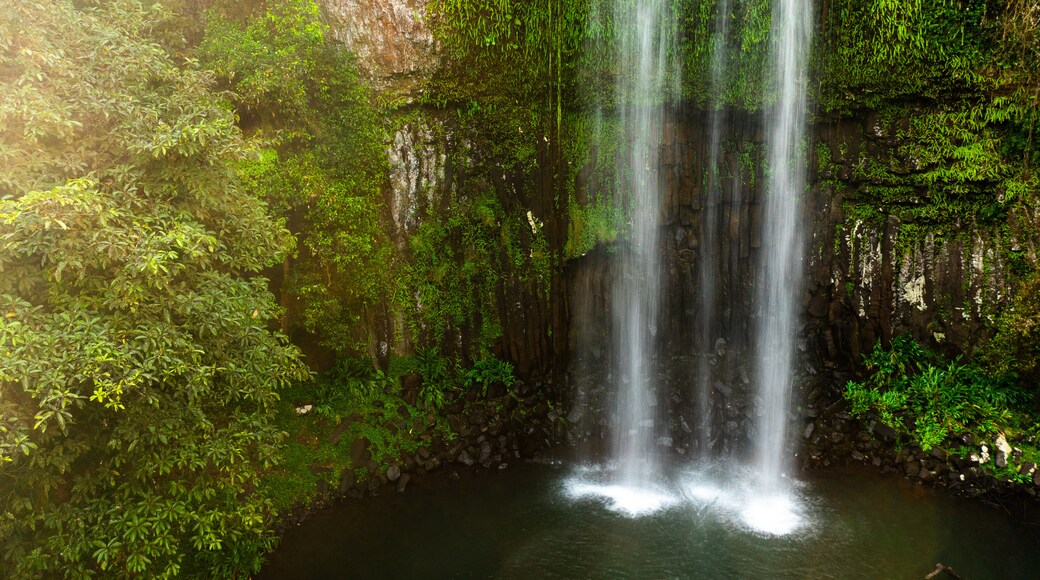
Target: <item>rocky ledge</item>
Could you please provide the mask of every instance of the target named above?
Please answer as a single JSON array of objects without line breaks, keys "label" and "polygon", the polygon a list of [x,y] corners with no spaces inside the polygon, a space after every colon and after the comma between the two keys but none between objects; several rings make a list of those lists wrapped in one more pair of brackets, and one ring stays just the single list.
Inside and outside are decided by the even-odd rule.
[{"label": "rocky ledge", "polygon": [[1022,451],[998,435],[990,440],[977,440],[970,435],[947,441],[946,445],[926,451],[901,439],[896,431],[874,418],[856,419],[849,414],[845,400],[839,400],[826,407],[807,410],[800,435],[802,442],[799,458],[803,469],[817,470],[856,464],[872,466],[883,473],[897,474],[923,485],[946,489],[957,495],[1001,503],[1012,500],[1040,498],[1040,470],[1034,462],[1024,461]]},{"label": "rocky ledge", "polygon": [[[493,389],[487,397],[480,397],[474,392],[442,410],[450,427],[451,436],[434,437],[428,445],[382,466],[374,460],[370,448],[373,443],[363,438],[356,439],[351,446],[351,462],[355,470],[344,469],[337,482],[329,468],[311,468],[318,477],[316,495],[309,504],[300,504],[280,515],[280,523],[275,527],[279,533],[304,521],[314,512],[340,501],[389,492],[404,493],[414,478],[445,470],[454,479],[463,470],[504,470],[514,463],[543,461],[545,451],[554,446],[559,436],[560,416],[544,394],[552,392],[551,384],[533,383],[529,385],[518,385],[509,393],[503,388]],[[333,431],[328,437],[338,436]]]}]

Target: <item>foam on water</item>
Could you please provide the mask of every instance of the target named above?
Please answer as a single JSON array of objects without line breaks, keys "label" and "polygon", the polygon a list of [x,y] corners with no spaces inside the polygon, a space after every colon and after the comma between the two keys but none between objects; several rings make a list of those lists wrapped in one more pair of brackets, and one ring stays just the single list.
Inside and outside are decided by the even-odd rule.
[{"label": "foam on water", "polygon": [[697,518],[709,518],[756,535],[778,537],[811,531],[811,513],[803,485],[796,481],[787,481],[782,491],[763,494],[754,472],[746,468],[714,465],[708,468],[683,473],[672,482],[661,481],[648,486],[620,485],[612,482],[616,476],[612,467],[583,465],[575,469],[575,474],[563,482],[564,495],[571,501],[594,500],[601,502],[610,511],[632,518],[652,516],[666,509],[692,508]]},{"label": "foam on water", "polygon": [[673,506],[679,502],[678,498],[663,491],[655,489],[618,485],[589,483],[578,480],[569,482],[566,486],[567,495],[573,499],[594,498],[605,500],[605,504],[610,510],[629,517],[639,517],[652,514]]},{"label": "foam on water", "polygon": [[574,475],[563,482],[564,496],[573,501],[592,499],[601,502],[607,509],[628,517],[640,517],[652,514],[679,504],[682,498],[667,490],[667,486],[652,482],[642,485],[617,484],[618,472],[623,466],[615,462],[607,465],[585,464],[574,467]]},{"label": "foam on water", "polygon": [[685,473],[680,479],[680,487],[685,498],[702,512],[707,512],[717,519],[726,522],[753,533],[768,536],[785,536],[806,530],[810,520],[807,502],[802,494],[798,482],[791,481],[782,487],[783,491],[763,494],[754,472],[746,468],[724,467],[713,466],[707,469]]},{"label": "foam on water", "polygon": [[743,523],[751,530],[762,534],[779,536],[791,534],[800,528],[804,520],[791,496],[784,494],[777,494],[768,496],[750,498],[740,515]]}]

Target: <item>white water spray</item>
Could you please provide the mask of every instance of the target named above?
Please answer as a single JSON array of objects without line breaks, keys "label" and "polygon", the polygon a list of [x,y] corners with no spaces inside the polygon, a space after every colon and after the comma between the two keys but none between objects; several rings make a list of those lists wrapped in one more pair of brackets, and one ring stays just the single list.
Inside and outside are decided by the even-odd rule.
[{"label": "white water spray", "polygon": [[620,468],[620,483],[627,487],[646,488],[659,476],[659,456],[656,450],[657,394],[652,365],[653,350],[659,306],[660,274],[659,214],[662,194],[659,176],[659,153],[668,100],[672,96],[668,86],[673,22],[668,16],[667,0],[647,0],[636,4],[623,0],[617,0],[614,6],[619,54],[616,94],[619,117],[626,134],[627,148],[626,167],[618,169],[619,190],[627,193],[629,223],[628,246],[621,257],[621,273],[613,285],[613,318],[617,360],[616,417],[612,455]]},{"label": "white water spray", "polygon": [[755,461],[762,490],[766,497],[784,492],[782,481],[786,461],[787,417],[791,400],[794,348],[797,326],[796,308],[802,285],[802,252],[800,199],[805,189],[805,159],[801,149],[805,133],[807,102],[807,64],[811,39],[811,3],[804,0],[778,0],[774,6],[772,20],[774,33],[772,61],[777,99],[766,118],[768,179],[763,211],[763,238],[757,302],[761,318],[756,335],[756,377],[761,407],[755,438]]},{"label": "white water spray", "polygon": [[719,333],[716,312],[718,302],[717,281],[720,265],[719,214],[718,207],[722,200],[721,144],[725,109],[724,90],[727,71],[726,62],[726,52],[729,35],[729,0],[721,0],[718,4],[713,38],[711,91],[713,95],[709,114],[710,134],[707,184],[702,212],[703,225],[700,246],[699,275],[699,353],[696,397],[698,446],[702,457],[707,457],[713,428],[710,412],[710,394],[713,387],[714,378],[709,360]]}]

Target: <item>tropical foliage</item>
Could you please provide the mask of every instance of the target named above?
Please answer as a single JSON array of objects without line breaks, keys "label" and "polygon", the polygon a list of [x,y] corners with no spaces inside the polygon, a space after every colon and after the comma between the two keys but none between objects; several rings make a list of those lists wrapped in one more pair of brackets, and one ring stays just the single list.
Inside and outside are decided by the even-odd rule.
[{"label": "tropical foliage", "polygon": [[283,216],[300,241],[300,253],[287,259],[281,289],[296,300],[283,299],[283,305],[292,306],[283,325],[287,330],[296,320],[340,355],[363,353],[369,336],[366,327],[373,312],[389,292],[392,256],[380,217],[381,194],[387,170],[383,125],[370,93],[360,81],[352,56],[326,41],[326,29],[314,0],[288,0],[257,6],[251,13],[227,15],[227,10],[208,11],[206,31],[197,53],[202,64],[214,70],[220,87],[227,89],[252,146],[259,153],[240,162],[248,190],[269,202],[278,215]]},{"label": "tropical foliage", "polygon": [[[134,0],[5,0],[0,3],[0,566],[12,576],[247,576],[274,542],[271,515],[317,493],[320,468],[334,479],[347,469],[372,472],[450,432],[442,411],[496,390],[516,397],[514,367],[499,358],[513,303],[547,302],[563,263],[618,240],[627,226],[615,176],[624,147],[624,128],[610,119],[616,61],[613,35],[620,16],[603,0],[431,0],[424,15],[444,50],[444,67],[410,98],[373,94],[352,55],[331,41],[316,0],[164,0],[155,6]],[[872,376],[845,389],[856,414],[871,413],[925,449],[960,434],[1028,433],[1033,402],[1012,378],[1036,379],[1040,286],[1033,245],[1019,243],[1036,203],[1040,85],[1040,5],[1035,2],[834,0],[821,3],[813,86],[821,116],[871,116],[893,152],[891,160],[859,156],[847,189],[831,183],[848,204],[850,219],[901,221],[896,253],[907,253],[924,233],[945,235],[966,224],[994,229],[1004,245],[999,261],[1020,291],[1007,309],[992,316],[995,336],[981,352],[982,367],[943,359],[904,337],[866,357]],[[670,8],[678,30],[673,55],[683,103],[758,111],[771,97],[764,92],[771,9],[767,0],[712,0],[673,0]],[[403,228],[387,214],[388,144],[395,133],[442,142],[440,184],[416,185],[413,223]],[[337,359],[328,371],[312,378],[284,333],[316,335]],[[729,144],[752,181],[759,162],[752,143]],[[851,154],[822,147],[820,173],[838,173],[835,158]],[[718,51],[728,72],[716,87],[707,68]],[[370,461],[353,466],[350,445],[369,442]],[[313,403],[314,413],[297,415],[295,403]],[[588,113],[591,100],[605,104],[599,116]],[[732,31],[726,39],[715,33],[721,21]]]},{"label": "tropical foliage", "polygon": [[1011,433],[1030,426],[1032,396],[1016,385],[1012,375],[990,375],[980,367],[955,360],[948,363],[906,335],[893,339],[891,349],[883,349],[879,340],[871,354],[865,357],[866,366],[873,374],[863,382],[850,381],[845,388],[845,397],[852,403],[852,415],[862,416],[872,412],[884,423],[926,451],[943,444],[951,437],[969,433],[985,438],[1006,432]]},{"label": "tropical foliage", "polygon": [[268,420],[280,387],[307,376],[295,348],[266,325],[279,311],[259,272],[289,252],[292,238],[268,216],[266,206],[240,188],[233,165],[247,154],[227,99],[211,91],[213,77],[190,62],[176,63],[146,38],[162,13],[127,0],[78,9],[66,1],[13,1],[0,4],[0,353],[0,540],[4,565],[20,577],[142,574],[153,578],[195,573],[225,577],[257,570],[260,555],[272,544],[265,501],[251,490],[259,472],[277,460],[281,435]]}]

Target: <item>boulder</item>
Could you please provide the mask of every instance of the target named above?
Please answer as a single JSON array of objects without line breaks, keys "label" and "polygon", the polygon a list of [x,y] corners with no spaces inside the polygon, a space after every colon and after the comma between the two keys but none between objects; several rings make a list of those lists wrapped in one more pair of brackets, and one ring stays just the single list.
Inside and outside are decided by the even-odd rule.
[{"label": "boulder", "polygon": [[464,464],[468,467],[474,465],[475,461],[468,451],[464,450],[457,456],[457,462]]},{"label": "boulder", "polygon": [[1003,450],[998,448],[995,453],[994,458],[994,463],[997,468],[1003,468],[1007,467],[1007,456]]},{"label": "boulder", "polygon": [[437,71],[441,62],[441,53],[427,19],[426,0],[322,0],[323,12],[328,20],[333,38],[343,43],[357,56],[357,63],[363,75],[378,91],[406,97],[417,97],[424,82]]},{"label": "boulder", "polygon": [[996,450],[1003,453],[1006,458],[1011,456],[1013,450],[1002,434],[997,436],[995,441],[994,446]]},{"label": "boulder", "polygon": [[396,465],[392,465],[387,469],[386,474],[387,479],[391,482],[397,481],[401,476],[401,470],[399,466],[395,464]]},{"label": "boulder", "polygon": [[894,443],[898,437],[898,433],[892,428],[882,423],[877,423],[875,426],[874,433],[886,443]]},{"label": "boulder", "polygon": [[359,438],[352,443],[351,450],[351,463],[355,466],[362,466],[367,465],[371,458],[371,456],[368,450],[369,443],[367,439]]},{"label": "boulder", "polygon": [[[980,446],[980,453],[977,457],[977,462],[980,464],[984,464],[988,462],[990,458],[989,449],[987,445],[984,444]],[[976,457],[973,453],[973,458]]]},{"label": "boulder", "polygon": [[912,477],[917,475],[920,471],[920,467],[915,463],[909,462],[904,465],[904,472],[907,477]]},{"label": "boulder", "polygon": [[350,470],[344,469],[340,478],[339,491],[340,495],[347,495],[353,486],[354,484],[354,478],[353,474]]}]

